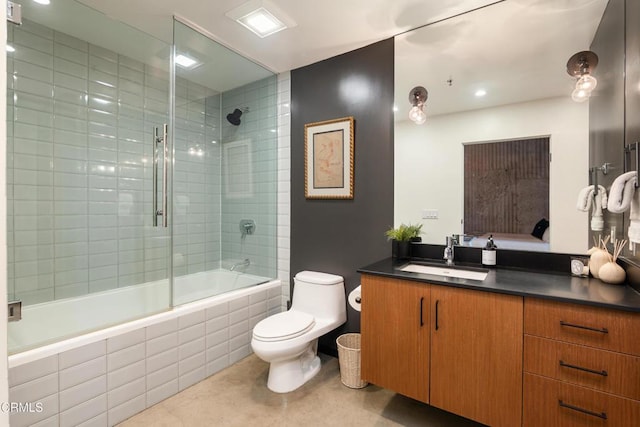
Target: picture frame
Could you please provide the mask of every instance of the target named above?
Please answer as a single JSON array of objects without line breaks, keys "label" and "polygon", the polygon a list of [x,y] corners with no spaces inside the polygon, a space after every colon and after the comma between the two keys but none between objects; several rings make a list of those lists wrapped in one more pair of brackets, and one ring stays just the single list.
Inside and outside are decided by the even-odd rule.
[{"label": "picture frame", "polygon": [[354,195],[354,118],[351,116],[319,122],[305,124],[305,198],[310,199],[353,199]]}]

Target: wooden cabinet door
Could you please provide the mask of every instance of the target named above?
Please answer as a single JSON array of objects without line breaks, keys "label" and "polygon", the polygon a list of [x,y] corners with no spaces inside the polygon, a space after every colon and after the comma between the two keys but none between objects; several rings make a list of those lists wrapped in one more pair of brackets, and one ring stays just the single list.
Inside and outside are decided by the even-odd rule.
[{"label": "wooden cabinet door", "polygon": [[362,275],[361,310],[361,374],[363,379],[369,382],[423,402],[428,403],[429,393],[429,292],[430,288],[428,284],[367,275]]},{"label": "wooden cabinet door", "polygon": [[523,303],[521,297],[432,285],[431,292],[431,335],[430,404],[437,407],[494,427],[511,427],[520,425],[522,417]]}]

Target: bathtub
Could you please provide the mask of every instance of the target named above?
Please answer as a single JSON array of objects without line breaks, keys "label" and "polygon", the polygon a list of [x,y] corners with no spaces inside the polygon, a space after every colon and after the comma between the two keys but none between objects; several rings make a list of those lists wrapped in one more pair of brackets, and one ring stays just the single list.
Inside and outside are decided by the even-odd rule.
[{"label": "bathtub", "polygon": [[[24,307],[22,321],[10,323],[9,340],[16,353],[9,356],[9,397],[12,402],[28,403],[42,410],[10,413],[11,426],[49,425],[68,426],[81,425],[112,426],[177,393],[251,354],[251,332],[256,323],[268,316],[283,310],[283,293],[281,281],[220,270],[193,274],[175,278],[176,306],[168,310],[168,281],[164,280],[81,297]],[[140,301],[144,301],[143,310],[159,309],[158,313],[124,322],[110,316],[117,312],[119,317],[140,316]],[[25,346],[33,347],[34,343],[52,339],[53,334],[58,336],[57,341],[21,351]],[[221,294],[191,301],[214,291]],[[105,322],[121,322],[113,326],[104,327]],[[76,336],[59,339],[72,333]],[[232,285],[240,288],[228,291]]]},{"label": "bathtub", "polygon": [[[22,310],[22,320],[8,323],[8,342],[9,354],[15,354],[34,347],[77,336],[81,334],[158,313],[170,309],[171,301],[168,278],[167,279],[70,298],[26,306]],[[268,282],[269,278],[219,269],[176,277],[174,281],[173,305],[178,306],[205,298]]]}]

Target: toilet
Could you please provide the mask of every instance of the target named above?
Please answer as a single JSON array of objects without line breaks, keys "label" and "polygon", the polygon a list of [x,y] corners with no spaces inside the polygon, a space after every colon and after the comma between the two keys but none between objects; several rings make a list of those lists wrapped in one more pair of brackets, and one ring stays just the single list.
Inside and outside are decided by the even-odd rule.
[{"label": "toilet", "polygon": [[287,311],[273,315],[261,321],[254,326],[251,345],[255,354],[263,360],[270,363],[267,385],[270,390],[279,393],[286,393],[297,389],[316,375],[320,369],[320,360],[317,354],[317,346],[318,338],[346,322],[346,307],[344,281],[343,277],[331,274],[311,271],[301,271],[294,278],[294,290],[291,308]]}]

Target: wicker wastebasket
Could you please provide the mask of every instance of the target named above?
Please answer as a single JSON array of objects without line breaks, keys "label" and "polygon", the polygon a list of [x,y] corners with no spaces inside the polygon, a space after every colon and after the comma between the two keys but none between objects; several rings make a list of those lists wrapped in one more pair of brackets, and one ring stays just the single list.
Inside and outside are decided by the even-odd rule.
[{"label": "wicker wastebasket", "polygon": [[336,341],[338,349],[339,364],[341,377],[341,381],[345,386],[356,389],[365,387],[368,383],[361,379],[361,335],[358,333],[347,333],[338,337]]}]

